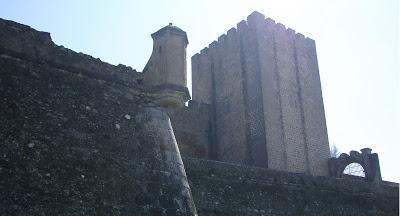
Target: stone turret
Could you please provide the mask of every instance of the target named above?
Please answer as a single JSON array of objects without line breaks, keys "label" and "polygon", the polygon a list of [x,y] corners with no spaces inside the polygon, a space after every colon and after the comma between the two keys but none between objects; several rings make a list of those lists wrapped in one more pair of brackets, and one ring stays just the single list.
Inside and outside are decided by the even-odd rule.
[{"label": "stone turret", "polygon": [[150,58],[143,71],[145,82],[152,87],[150,91],[154,93],[157,103],[162,106],[168,108],[173,108],[182,107],[190,98],[187,85],[186,47],[188,43],[186,32],[175,26],[173,26],[171,22],[170,24],[162,28],[151,35],[153,39],[153,50]]}]

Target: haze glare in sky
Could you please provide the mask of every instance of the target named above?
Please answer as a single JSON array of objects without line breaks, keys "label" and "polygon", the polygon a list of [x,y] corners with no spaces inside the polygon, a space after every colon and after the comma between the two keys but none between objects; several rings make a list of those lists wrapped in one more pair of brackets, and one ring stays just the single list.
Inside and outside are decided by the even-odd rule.
[{"label": "haze glare in sky", "polygon": [[2,0],[0,4],[0,17],[29,25],[38,30],[49,32],[56,43],[77,51],[92,55],[112,64],[124,64],[141,71],[150,56],[152,48],[152,41],[150,34],[171,22],[187,32],[189,40],[187,52],[188,60],[189,82],[190,88],[190,57],[224,33],[255,10],[303,34],[316,40],[317,50],[330,144],[336,145],[343,153],[368,147],[379,154],[382,175],[385,180],[400,182],[400,176],[398,167],[400,154],[399,139],[400,105],[399,70],[399,5],[398,0],[280,0],[239,1],[231,0],[201,0],[195,1],[183,0],[135,1],[121,0],[109,1],[91,0],[81,1],[77,0],[61,1],[42,0],[32,1],[14,0],[10,1]]}]

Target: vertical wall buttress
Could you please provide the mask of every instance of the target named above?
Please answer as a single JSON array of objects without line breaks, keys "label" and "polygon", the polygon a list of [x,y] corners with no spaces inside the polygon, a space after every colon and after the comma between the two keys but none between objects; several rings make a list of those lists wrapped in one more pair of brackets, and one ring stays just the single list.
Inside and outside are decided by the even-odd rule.
[{"label": "vertical wall buttress", "polygon": [[248,25],[238,26],[238,31],[241,35],[242,65],[244,74],[246,111],[247,128],[249,156],[251,165],[262,167],[268,167],[268,160],[266,139],[265,132],[265,124],[263,104],[261,98],[263,97],[262,92],[260,64],[259,52],[254,52],[259,46],[257,35],[259,24],[264,21],[264,16],[260,14],[254,14],[254,13],[248,17]]},{"label": "vertical wall buttress", "polygon": [[276,50],[275,39],[273,32],[276,25],[274,21],[268,18],[264,22],[259,20],[258,24],[257,33],[258,44],[259,60],[261,76],[262,99],[265,124],[265,131],[268,159],[268,168],[280,170],[286,170],[286,149],[284,139],[284,133],[282,121],[281,99],[280,94],[280,79],[277,72]]},{"label": "vertical wall buttress", "polygon": [[329,157],[329,147],[325,116],[322,95],[319,73],[316,52],[314,41],[308,38],[304,38],[302,34],[297,34],[295,40],[297,58],[298,68],[299,83],[302,95],[302,105],[304,114],[304,129],[307,141],[308,156],[311,174],[316,175],[328,175],[327,161]]}]

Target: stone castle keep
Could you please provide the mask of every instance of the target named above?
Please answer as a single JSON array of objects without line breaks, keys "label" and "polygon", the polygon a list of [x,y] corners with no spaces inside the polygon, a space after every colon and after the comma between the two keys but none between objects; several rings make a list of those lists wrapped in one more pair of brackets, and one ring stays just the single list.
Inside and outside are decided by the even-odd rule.
[{"label": "stone castle keep", "polygon": [[[49,33],[41,32],[24,25],[0,19],[0,195],[0,215],[262,215],[399,215],[398,184],[381,180],[378,156],[369,149],[362,149],[361,153],[354,151],[336,158],[330,158],[329,148],[315,42],[254,11],[250,16],[192,57],[192,100],[187,87],[186,48],[189,42],[185,31],[170,24],[152,34],[154,51],[142,73],[123,65],[114,66],[89,56],[54,44]],[[344,170],[350,163],[358,163],[364,170],[365,178],[345,175]]]},{"label": "stone castle keep", "polygon": [[203,103],[211,104],[215,136],[209,145],[211,158],[224,161],[293,172],[300,172],[315,175],[328,175],[329,147],[316,53],[314,41],[285,27],[281,24],[277,24],[271,19],[265,19],[263,15],[254,13],[247,21],[243,21],[223,35],[215,42],[192,58],[193,88],[193,100]]}]

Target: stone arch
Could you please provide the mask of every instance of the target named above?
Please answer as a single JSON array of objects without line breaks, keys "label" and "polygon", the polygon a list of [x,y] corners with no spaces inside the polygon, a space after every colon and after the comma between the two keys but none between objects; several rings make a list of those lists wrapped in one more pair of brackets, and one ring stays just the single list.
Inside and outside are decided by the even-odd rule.
[{"label": "stone arch", "polygon": [[329,161],[329,168],[330,176],[339,178],[343,178],[343,173],[345,169],[349,164],[356,163],[360,165],[364,169],[365,177],[368,181],[382,181],[381,177],[378,156],[376,153],[371,154],[371,149],[367,148],[363,148],[365,149],[361,149],[361,153],[355,151],[351,151],[350,154],[343,153],[337,158],[331,158]]},{"label": "stone arch", "polygon": [[351,151],[349,155],[345,153],[343,153],[338,157],[337,166],[336,176],[341,178],[343,177],[343,173],[346,167],[351,164],[354,163],[359,164],[364,170],[365,173],[366,171],[365,164],[364,164],[360,153],[355,151]]},{"label": "stone arch", "polygon": [[345,175],[360,177],[366,177],[365,173],[365,169],[361,164],[357,163],[349,163],[344,169],[342,173],[342,178]]}]

